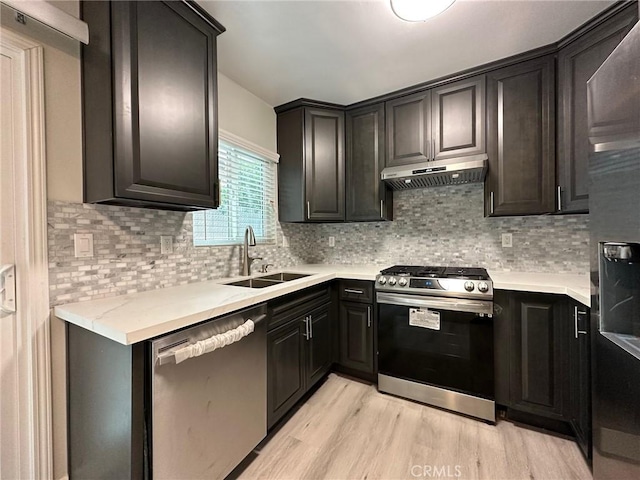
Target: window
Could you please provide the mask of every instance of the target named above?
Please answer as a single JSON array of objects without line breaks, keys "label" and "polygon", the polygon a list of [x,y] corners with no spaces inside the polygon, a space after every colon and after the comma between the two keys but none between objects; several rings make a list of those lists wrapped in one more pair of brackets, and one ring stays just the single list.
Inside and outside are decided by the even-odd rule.
[{"label": "window", "polygon": [[244,241],[244,233],[247,226],[252,225],[257,243],[268,244],[275,244],[276,232],[276,162],[277,156],[230,134],[221,133],[219,144],[219,156],[220,206],[215,210],[206,210],[193,213],[193,237],[195,246],[227,245],[240,244]]}]

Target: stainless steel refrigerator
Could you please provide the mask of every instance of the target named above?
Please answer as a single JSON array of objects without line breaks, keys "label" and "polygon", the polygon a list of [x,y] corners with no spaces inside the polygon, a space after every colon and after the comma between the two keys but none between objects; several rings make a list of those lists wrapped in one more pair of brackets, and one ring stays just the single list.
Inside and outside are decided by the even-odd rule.
[{"label": "stainless steel refrigerator", "polygon": [[589,135],[593,148],[590,158],[590,205],[592,306],[591,313],[593,400],[593,472],[595,480],[640,479],[640,22],[630,32],[588,82]]}]

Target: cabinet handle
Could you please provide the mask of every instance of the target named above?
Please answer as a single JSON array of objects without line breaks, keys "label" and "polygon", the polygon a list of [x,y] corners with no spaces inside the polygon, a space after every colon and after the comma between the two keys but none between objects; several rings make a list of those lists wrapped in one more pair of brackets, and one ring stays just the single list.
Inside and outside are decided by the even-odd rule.
[{"label": "cabinet handle", "polygon": [[309,221],[310,217],[310,203],[309,201],[305,202],[307,203],[307,218]]},{"label": "cabinet handle", "polygon": [[490,214],[494,214],[494,191],[490,192]]},{"label": "cabinet handle", "polygon": [[588,331],[583,331],[578,329],[578,321],[579,315],[586,315],[586,311],[580,311],[578,310],[578,306],[574,306],[574,326],[575,338],[577,339],[579,334],[586,335]]},{"label": "cabinet handle", "polygon": [[359,290],[355,289],[345,288],[343,291],[346,293],[360,294],[358,295],[364,294],[364,292],[363,290]]},{"label": "cabinet handle", "polygon": [[371,308],[369,305],[367,308],[367,325],[369,329],[371,326]]},{"label": "cabinet handle", "polygon": [[304,321],[305,325],[305,340],[309,340],[310,336],[309,329],[308,317],[305,317]]},{"label": "cabinet handle", "polygon": [[381,218],[384,218],[384,200],[380,200],[380,214]]},{"label": "cabinet handle", "polygon": [[313,337],[313,327],[312,318],[311,314],[308,318],[309,326],[309,339],[312,339]]},{"label": "cabinet handle", "polygon": [[561,186],[558,185],[557,188],[557,197],[558,211],[561,212],[562,210],[562,195]]}]

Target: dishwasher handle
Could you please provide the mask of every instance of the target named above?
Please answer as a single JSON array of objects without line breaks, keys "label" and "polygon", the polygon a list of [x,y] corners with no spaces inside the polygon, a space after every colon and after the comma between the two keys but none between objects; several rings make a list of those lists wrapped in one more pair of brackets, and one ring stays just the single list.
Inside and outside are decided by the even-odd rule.
[{"label": "dishwasher handle", "polygon": [[166,364],[173,363],[178,364],[186,360],[206,354],[237,342],[241,340],[254,331],[254,326],[265,318],[267,314],[262,314],[252,319],[249,318],[241,325],[225,332],[214,335],[206,339],[186,345],[183,341],[162,352],[159,352],[156,356],[156,363],[161,366]]}]

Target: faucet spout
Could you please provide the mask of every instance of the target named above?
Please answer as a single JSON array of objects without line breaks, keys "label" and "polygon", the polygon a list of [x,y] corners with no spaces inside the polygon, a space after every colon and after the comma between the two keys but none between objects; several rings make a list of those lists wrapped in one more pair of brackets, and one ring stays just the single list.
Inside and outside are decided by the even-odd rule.
[{"label": "faucet spout", "polygon": [[249,257],[249,246],[255,246],[256,242],[255,235],[252,226],[247,226],[245,230],[244,241],[242,256],[242,275],[246,276],[250,275],[251,265],[253,261],[261,259],[261,257]]}]

